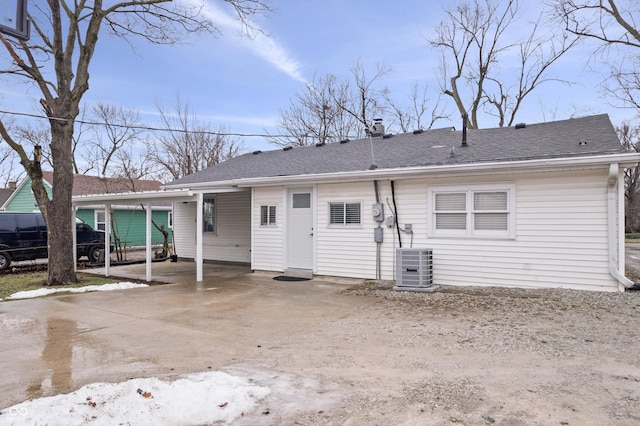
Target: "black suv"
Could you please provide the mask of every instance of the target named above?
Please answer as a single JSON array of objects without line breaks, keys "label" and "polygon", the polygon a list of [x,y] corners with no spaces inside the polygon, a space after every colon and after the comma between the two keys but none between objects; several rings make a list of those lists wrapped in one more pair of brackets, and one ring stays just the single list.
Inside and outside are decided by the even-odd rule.
[{"label": "black suv", "polygon": [[[30,260],[48,257],[47,230],[43,217],[41,213],[18,213],[0,212],[0,271],[7,269],[12,261]],[[104,247],[105,236],[104,231],[95,230],[85,222],[76,219],[76,242],[78,258],[86,255],[92,263],[100,259],[101,251]]]}]

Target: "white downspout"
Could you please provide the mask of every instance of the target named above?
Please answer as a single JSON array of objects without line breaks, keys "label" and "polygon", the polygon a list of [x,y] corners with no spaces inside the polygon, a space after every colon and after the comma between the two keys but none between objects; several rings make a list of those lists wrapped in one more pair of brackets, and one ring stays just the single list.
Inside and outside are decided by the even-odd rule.
[{"label": "white downspout", "polygon": [[627,288],[634,286],[634,283],[621,273],[618,267],[618,238],[617,196],[616,191],[619,178],[619,171],[617,163],[610,164],[608,180],[607,197],[608,238],[609,270],[610,274],[619,282],[620,286]]}]

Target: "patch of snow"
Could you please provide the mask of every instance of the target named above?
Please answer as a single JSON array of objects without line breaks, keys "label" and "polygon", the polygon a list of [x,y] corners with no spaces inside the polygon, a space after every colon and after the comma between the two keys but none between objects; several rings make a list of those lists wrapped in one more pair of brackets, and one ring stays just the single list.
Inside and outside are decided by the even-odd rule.
[{"label": "patch of snow", "polygon": [[35,290],[23,291],[11,294],[7,299],[23,299],[40,297],[56,293],[62,292],[81,293],[95,291],[108,291],[129,289],[136,288],[148,287],[148,284],[140,284],[128,282],[119,282],[121,283],[116,283],[100,285],[93,285],[75,288],[53,287],[43,288]]},{"label": "patch of snow", "polygon": [[96,383],[87,385],[72,393],[42,398],[21,403],[0,410],[0,425],[111,425],[116,424],[139,425],[195,425],[219,423],[229,424],[254,410],[260,401],[271,392],[270,388],[253,384],[245,378],[221,372],[208,372],[188,375],[171,382],[161,380],[156,378],[134,379],[119,383]]}]

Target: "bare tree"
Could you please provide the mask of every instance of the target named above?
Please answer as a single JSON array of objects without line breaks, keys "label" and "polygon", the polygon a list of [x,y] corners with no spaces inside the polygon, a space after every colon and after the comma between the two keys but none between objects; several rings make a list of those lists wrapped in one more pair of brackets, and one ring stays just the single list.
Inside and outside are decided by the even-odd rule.
[{"label": "bare tree", "polygon": [[41,164],[51,168],[52,161],[50,149],[48,149],[50,145],[50,132],[46,127],[40,126],[16,125],[12,133],[16,141],[18,141],[21,145],[34,150],[36,146],[41,146]]},{"label": "bare tree", "polygon": [[[528,36],[521,40],[513,40],[508,30],[513,29],[520,19],[520,8],[517,0],[509,0],[498,2],[491,0],[465,1],[446,11],[447,16],[437,28],[435,37],[429,43],[441,53],[442,91],[453,100],[459,113],[469,117],[468,128],[479,128],[479,114],[484,112],[497,118],[499,126],[512,125],[524,99],[541,84],[556,79],[550,76],[549,69],[561,57],[577,43],[578,37],[570,38],[564,35],[557,36],[540,27],[541,17],[528,28]],[[508,62],[509,72],[501,72],[500,65]],[[512,61],[508,55],[516,57],[518,61]]]},{"label": "bare tree", "polygon": [[[19,161],[15,152],[11,149],[9,145],[2,143],[3,139],[0,135],[0,185],[3,188],[7,188],[10,182],[16,183],[24,177],[24,170],[18,167]],[[13,129],[13,123],[11,120],[7,120],[7,127]]]},{"label": "bare tree", "polygon": [[354,118],[360,123],[362,129],[366,129],[378,118],[385,112],[384,98],[385,88],[381,89],[376,88],[379,79],[391,72],[391,68],[383,64],[377,64],[373,76],[368,75],[360,59],[358,59],[353,65],[350,70],[353,78],[352,84],[345,85],[346,94],[339,96],[338,99],[345,99],[346,103],[337,105]]},{"label": "bare tree", "polygon": [[9,187],[11,183],[16,183],[22,180],[25,174],[23,169],[19,165],[14,151],[9,146],[2,144],[4,145],[0,145],[0,185],[3,189]]},{"label": "bare tree", "polygon": [[315,78],[304,86],[291,100],[288,108],[280,111],[281,116],[279,128],[282,135],[269,138],[272,143],[282,146],[302,146],[323,143],[337,142],[346,139],[364,137],[366,128],[370,127],[374,119],[382,116],[386,109],[385,97],[386,89],[376,87],[380,79],[391,70],[383,65],[377,65],[372,77],[368,75],[361,61],[357,60],[350,69],[351,77],[341,80],[333,74]]},{"label": "bare tree", "polygon": [[[146,134],[140,122],[139,113],[134,110],[98,102],[92,109],[92,113],[88,118],[83,110],[83,122],[76,127],[85,127],[77,132],[78,137],[74,144],[74,166],[77,174],[93,174],[103,177],[127,179],[133,184],[138,179],[155,179],[159,178],[158,168],[151,159],[144,143]],[[81,138],[85,128],[90,129],[92,136]],[[136,191],[132,185],[129,190]]]},{"label": "bare tree", "polygon": [[[129,0],[105,2],[101,0],[49,0],[32,4],[29,13],[32,41],[9,40],[0,33],[0,41],[14,62],[0,68],[0,73],[35,84],[41,95],[40,104],[49,121],[51,158],[53,166],[53,183],[55,197],[49,198],[42,180],[41,157],[41,145],[37,146],[32,157],[18,141],[8,133],[6,126],[0,120],[0,136],[16,151],[27,174],[31,179],[34,195],[47,223],[54,226],[48,226],[49,260],[47,284],[53,285],[77,282],[73,261],[69,253],[73,249],[71,199],[73,180],[73,139],[76,119],[80,112],[79,106],[89,87],[89,67],[99,41],[106,31],[118,37],[141,37],[152,43],[169,44],[181,42],[187,34],[202,33],[216,34],[217,30],[214,22],[191,2],[163,0]],[[266,0],[224,0],[234,7],[239,18],[246,24],[251,14],[266,7]]]},{"label": "bare tree", "polygon": [[345,105],[347,101],[345,97],[347,93],[345,82],[339,81],[335,75],[329,75],[315,78],[309,82],[291,99],[288,109],[280,111],[280,121],[279,128],[282,135],[270,137],[270,141],[276,145],[285,146],[302,146],[320,143],[327,143],[334,142],[352,137],[358,132],[359,122],[338,105]]},{"label": "bare tree", "polygon": [[155,139],[146,141],[149,158],[158,165],[173,180],[201,170],[236,156],[241,152],[242,145],[238,139],[229,135],[225,127],[220,125],[214,132],[208,123],[203,123],[191,112],[188,103],[183,103],[178,95],[175,101],[173,112],[168,110],[158,103],[157,107],[159,111],[164,132],[158,133]]},{"label": "bare tree", "polygon": [[134,146],[130,145],[120,148],[115,154],[115,161],[117,166],[113,171],[112,176],[134,180],[143,179],[162,180],[162,171],[160,171],[158,165],[154,163],[147,149],[141,150],[136,150]]},{"label": "bare tree", "polygon": [[121,174],[117,161],[119,152],[136,144],[144,134],[139,125],[139,113],[135,111],[98,102],[92,109],[93,115],[97,124],[93,126],[93,137],[85,145],[82,158],[86,165],[85,172],[93,172],[100,176],[106,177]]},{"label": "bare tree", "polygon": [[557,0],[552,2],[558,15],[563,21],[566,31],[579,36],[594,39],[605,45],[619,45],[640,48],[640,30],[636,28],[640,7],[636,1],[628,0],[584,0],[580,1],[570,0]]},{"label": "bare tree", "polygon": [[[637,167],[625,169],[625,199],[626,203],[625,214],[625,226],[626,232],[638,232],[640,229],[640,167],[636,166]],[[616,131],[623,146],[629,150],[640,152],[640,126],[633,126],[627,122],[623,122],[620,126],[616,126]]]},{"label": "bare tree", "polygon": [[640,20],[640,6],[636,0],[549,0],[555,8],[556,15],[562,22],[567,32],[582,38],[594,41],[599,44],[594,52],[599,60],[604,60],[610,64],[610,76],[604,86],[607,92],[635,109],[640,110],[640,49],[640,29],[637,24]]},{"label": "bare tree", "polygon": [[80,119],[79,119],[74,132],[72,142],[72,152],[73,170],[75,174],[84,174],[89,170],[84,168],[81,170],[76,158],[77,156],[83,141],[84,141],[84,133],[88,130],[89,126],[85,125],[87,118],[87,109],[86,105],[82,105],[80,113]]},{"label": "bare tree", "polygon": [[428,87],[425,85],[421,87],[417,82],[412,87],[410,95],[408,96],[409,104],[405,104],[399,103],[393,99],[389,90],[384,93],[388,111],[392,116],[391,126],[398,126],[401,132],[408,132],[419,129],[431,129],[438,120],[444,119],[449,117],[441,100],[441,96],[438,97],[435,103],[430,108],[429,104],[430,98],[428,94]]}]

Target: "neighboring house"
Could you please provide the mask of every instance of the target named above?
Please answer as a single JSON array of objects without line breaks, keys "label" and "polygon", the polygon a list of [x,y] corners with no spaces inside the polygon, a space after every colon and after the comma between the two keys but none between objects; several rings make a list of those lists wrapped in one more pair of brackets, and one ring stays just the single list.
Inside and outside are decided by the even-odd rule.
[{"label": "neighboring house", "polygon": [[0,188],[0,206],[2,206],[14,192],[16,188],[16,182],[9,182],[9,186],[6,188]]},{"label": "neighboring house", "polygon": [[[74,174],[73,196],[83,196],[91,194],[109,194],[158,190],[162,185],[159,181],[145,180],[133,180],[118,178],[103,178]],[[146,237],[145,230],[145,220],[146,214],[140,205],[111,205],[113,217],[112,232],[116,233],[124,246],[144,246]],[[22,212],[39,211],[31,187],[31,180],[27,178],[20,183],[9,197],[2,205],[0,210]],[[81,219],[96,229],[105,230],[105,208],[101,205],[85,206],[77,210],[77,217]],[[164,205],[154,205],[152,209],[152,219],[158,226],[162,225],[170,231],[172,213],[170,204],[164,203]],[[52,191],[53,173],[45,170],[43,177],[46,190],[51,197]],[[162,244],[164,236],[157,230],[153,228],[152,239],[153,244]],[[171,232],[168,233],[171,241]]]}]

